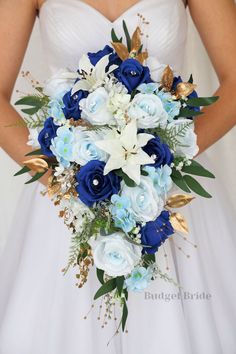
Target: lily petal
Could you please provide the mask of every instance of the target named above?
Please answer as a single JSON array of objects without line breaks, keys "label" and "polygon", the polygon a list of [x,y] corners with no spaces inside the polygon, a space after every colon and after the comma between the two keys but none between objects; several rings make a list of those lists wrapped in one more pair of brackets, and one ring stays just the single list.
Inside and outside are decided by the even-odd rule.
[{"label": "lily petal", "polygon": [[104,175],[105,175],[114,170],[119,169],[123,167],[125,163],[125,160],[123,159],[116,159],[112,157],[110,157],[107,162],[104,169]]},{"label": "lily petal", "polygon": [[124,154],[124,150],[119,140],[112,139],[108,139],[106,140],[102,140],[94,142],[95,145],[99,148],[111,155],[117,157],[123,156]]},{"label": "lily petal", "polygon": [[105,69],[109,62],[109,55],[111,54],[107,55],[106,55],[100,59],[97,63],[95,67],[95,75],[97,79],[104,79],[106,75]]},{"label": "lily petal", "polygon": [[137,154],[131,155],[129,159],[129,164],[136,165],[142,165],[151,164],[155,163],[155,160],[149,156],[149,155],[140,148],[137,152]]},{"label": "lily petal", "polygon": [[89,81],[84,80],[80,80],[76,82],[71,91],[71,95],[73,95],[80,90],[89,91],[90,87],[89,83],[87,82]]},{"label": "lily petal", "polygon": [[94,67],[91,63],[88,56],[84,54],[79,61],[79,70],[82,71],[86,72],[88,75],[94,68]]},{"label": "lily petal", "polygon": [[141,172],[140,165],[130,164],[123,166],[122,168],[123,172],[138,185],[140,184]]},{"label": "lily petal", "polygon": [[135,120],[132,120],[131,122],[127,124],[121,134],[120,141],[121,139],[122,144],[126,149],[130,151],[131,150],[137,145],[137,124]]},{"label": "lily petal", "polygon": [[142,147],[146,145],[148,141],[154,138],[154,136],[150,134],[143,133],[139,133],[141,134],[138,134],[137,139],[138,143],[137,144],[138,147]]}]

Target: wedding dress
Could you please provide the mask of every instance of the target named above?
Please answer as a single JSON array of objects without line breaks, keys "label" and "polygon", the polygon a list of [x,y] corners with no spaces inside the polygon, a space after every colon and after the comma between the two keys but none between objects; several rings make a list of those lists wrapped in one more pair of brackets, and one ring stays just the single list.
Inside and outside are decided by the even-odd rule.
[{"label": "wedding dress", "polygon": [[[1,261],[0,272],[0,354],[155,354],[236,354],[235,326],[236,322],[236,285],[235,281],[236,259],[235,231],[232,210],[224,194],[224,187],[213,180],[207,181],[202,182],[214,197],[210,201],[199,197],[182,211],[189,221],[190,233],[186,240],[198,245],[197,249],[177,235],[172,240],[165,243],[165,249],[160,249],[157,255],[157,261],[164,273],[168,262],[169,275],[183,287],[179,297],[179,290],[175,285],[160,279],[153,283],[146,293],[130,294],[129,303],[128,334],[118,334],[107,347],[107,342],[114,334],[116,326],[113,320],[103,329],[97,319],[99,310],[95,307],[85,319],[83,319],[91,306],[93,296],[99,285],[93,270],[87,283],[81,290],[75,286],[75,275],[72,269],[64,278],[60,270],[66,265],[70,239],[70,235],[49,199],[39,194],[43,187],[38,183],[26,186],[17,209],[11,235]],[[110,33],[112,26],[120,37],[122,33],[122,19],[126,19],[131,33],[138,24],[136,14],[141,13],[150,23],[147,27],[148,36],[147,45],[149,54],[172,66],[177,72],[181,73],[185,46],[187,28],[185,7],[182,0],[141,0],[113,22],[82,1],[76,0],[47,0],[42,6],[39,18],[44,49],[49,69],[52,73],[65,66],[76,71],[80,56],[89,51],[97,51],[110,41]],[[210,162],[203,156],[199,159],[210,169]],[[187,258],[184,253],[192,257]]]}]

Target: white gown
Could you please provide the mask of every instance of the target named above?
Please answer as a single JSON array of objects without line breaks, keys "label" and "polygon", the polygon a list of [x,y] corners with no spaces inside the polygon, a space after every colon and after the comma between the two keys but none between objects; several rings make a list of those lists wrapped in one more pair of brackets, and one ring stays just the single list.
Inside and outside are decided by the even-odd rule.
[{"label": "white gown", "polygon": [[[236,260],[235,225],[230,205],[225,196],[223,187],[212,180],[203,183],[214,197],[210,200],[198,198],[184,210],[191,231],[188,239],[197,244],[197,250],[178,236],[174,238],[175,245],[170,241],[165,244],[170,276],[178,281],[181,285],[195,299],[177,298],[168,301],[163,298],[179,293],[176,286],[161,280],[154,282],[147,293],[131,294],[129,300],[128,334],[118,334],[107,347],[107,342],[116,330],[114,320],[102,330],[97,317],[99,311],[95,308],[85,321],[83,318],[90,308],[93,296],[99,285],[94,272],[91,273],[87,284],[81,290],[75,287],[75,279],[73,270],[64,278],[60,271],[66,264],[70,239],[69,233],[57,215],[57,211],[49,199],[40,195],[41,185],[37,184],[25,187],[14,221],[11,235],[0,265],[0,354],[155,354],[236,354],[236,285],[235,280]],[[150,23],[148,30],[149,37],[147,45],[150,55],[155,56],[162,62],[169,64],[181,73],[187,28],[185,7],[182,0],[141,0],[112,23],[97,11],[79,0],[47,0],[41,9],[40,20],[43,43],[49,68],[52,72],[62,67],[77,68],[78,60],[82,53],[99,50],[110,41],[110,33],[112,26],[120,36],[124,17],[132,33],[137,24],[137,13],[144,15]],[[164,271],[166,262],[164,252],[161,248],[156,258]],[[191,255],[189,260],[176,247],[182,247],[184,252]],[[209,162],[202,155],[201,160],[210,168]],[[206,299],[199,299],[200,295]]]}]

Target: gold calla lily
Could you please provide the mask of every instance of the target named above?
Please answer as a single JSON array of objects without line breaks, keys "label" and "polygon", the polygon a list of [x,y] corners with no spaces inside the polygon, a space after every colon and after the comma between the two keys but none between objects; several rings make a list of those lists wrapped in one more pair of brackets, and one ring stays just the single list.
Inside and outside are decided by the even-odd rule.
[{"label": "gold calla lily", "polygon": [[41,173],[48,169],[48,164],[44,159],[40,158],[34,158],[29,160],[23,161],[23,164],[29,168],[31,168],[29,169],[38,173]]}]

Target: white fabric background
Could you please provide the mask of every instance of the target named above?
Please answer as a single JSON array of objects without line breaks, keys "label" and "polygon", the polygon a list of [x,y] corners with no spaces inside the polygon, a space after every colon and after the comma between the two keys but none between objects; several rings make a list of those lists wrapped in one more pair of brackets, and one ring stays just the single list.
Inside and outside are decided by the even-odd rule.
[{"label": "white fabric background", "polygon": [[[23,188],[28,188],[23,184],[26,177],[13,177],[13,175],[19,168],[17,164],[9,158],[5,152],[0,149],[0,243],[0,251],[2,250],[6,241],[10,226],[14,221],[14,214],[20,206],[20,195]],[[189,19],[189,28],[188,41],[186,55],[186,73],[192,73],[198,86],[198,90],[201,95],[211,95],[217,86],[217,80],[205,50],[197,33],[192,23],[191,19]],[[213,161],[217,178],[226,185],[228,196],[235,205],[234,199],[236,195],[236,181],[235,176],[236,172],[235,143],[236,129],[234,128],[229,134],[207,151],[207,153]],[[34,77],[42,80],[45,76],[45,71],[43,68],[43,62],[38,24],[36,23],[30,42],[22,67],[25,70],[30,70]],[[30,92],[30,86],[26,84],[23,79],[19,77],[16,83],[16,88],[26,92]],[[14,93],[12,101],[14,102],[18,96]]]}]

